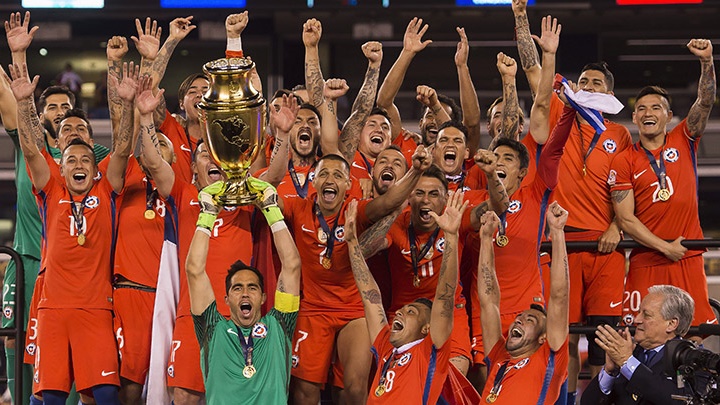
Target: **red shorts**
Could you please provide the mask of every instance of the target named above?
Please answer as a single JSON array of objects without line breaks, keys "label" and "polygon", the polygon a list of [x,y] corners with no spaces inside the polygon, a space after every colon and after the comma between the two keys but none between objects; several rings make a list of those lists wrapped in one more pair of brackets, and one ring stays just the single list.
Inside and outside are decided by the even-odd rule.
[{"label": "red shorts", "polygon": [[36,358],[37,370],[34,378],[38,384],[38,391],[51,390],[69,392],[74,381],[78,392],[87,390],[94,386],[109,384],[119,386],[120,382],[118,363],[118,353],[112,327],[112,312],[108,310],[72,309],[40,309],[38,313],[39,325]]},{"label": "red shorts", "polygon": [[120,354],[120,375],[124,378],[144,386],[149,368],[153,312],[155,293],[132,288],[115,288],[113,293],[114,329]]},{"label": "red shorts", "polygon": [[38,275],[36,280],[29,311],[28,318],[27,332],[25,338],[25,348],[23,360],[25,364],[35,365],[35,356],[37,345],[38,317],[38,306],[44,285],[44,271]]},{"label": "red shorts", "polygon": [[[482,366],[484,366],[484,362],[486,354],[483,343],[481,320],[479,314],[477,316],[473,316],[473,323],[472,328],[473,332],[472,345],[473,362]],[[507,337],[510,326],[515,320],[518,315],[525,311],[521,311],[513,312],[501,315],[501,328],[503,337]]]},{"label": "red shorts", "polygon": [[[569,301],[569,324],[582,323],[586,316],[621,316],[625,270],[625,256],[623,250],[617,250],[609,254],[604,254],[597,252],[569,252],[568,257],[570,288]],[[545,290],[550,290],[548,285]]]},{"label": "red shorts", "polygon": [[167,372],[167,386],[186,389],[203,393],[205,392],[203,377],[200,364],[200,349],[195,332],[194,323],[192,316],[181,316],[176,320]]},{"label": "red shorts", "polygon": [[[310,314],[301,312],[298,316],[293,339],[292,367],[291,372],[292,376],[309,382],[323,384],[327,381],[328,372],[334,356],[337,333],[352,320],[360,318],[357,313],[335,313],[331,312]],[[341,376],[336,376],[335,380],[343,381]]]},{"label": "red shorts", "polygon": [[623,320],[628,324],[632,324],[639,310],[641,300],[648,292],[650,286],[661,284],[672,285],[680,288],[688,292],[695,302],[695,311],[692,325],[696,326],[705,323],[717,323],[716,316],[709,304],[707,284],[704,267],[703,255],[697,255],[664,265],[650,266],[631,266],[627,277],[623,313]]}]

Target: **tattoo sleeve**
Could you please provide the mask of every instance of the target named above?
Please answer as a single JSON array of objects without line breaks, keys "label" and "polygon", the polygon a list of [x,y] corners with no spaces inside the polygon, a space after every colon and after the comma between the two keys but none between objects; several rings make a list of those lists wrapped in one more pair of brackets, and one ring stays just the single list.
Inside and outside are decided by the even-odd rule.
[{"label": "tattoo sleeve", "polygon": [[344,126],[339,141],[339,149],[345,158],[352,162],[358,146],[361,131],[366,120],[375,102],[379,76],[379,68],[368,67],[363,84],[353,105],[353,109],[350,116]]},{"label": "tattoo sleeve", "polygon": [[517,44],[520,58],[523,69],[527,69],[540,64],[539,59],[539,55],[531,36],[527,14],[524,13],[519,15],[515,16],[515,28],[517,40]]},{"label": "tattoo sleeve", "polygon": [[309,102],[317,108],[323,103],[323,94],[324,80],[321,69],[317,47],[312,48],[306,48],[305,61],[305,84],[310,98]]},{"label": "tattoo sleeve", "polygon": [[[454,316],[455,296],[455,291],[457,287],[457,251],[454,244],[446,243],[446,247],[443,256],[438,281],[438,287],[436,293],[436,303],[438,300],[441,306],[440,316],[446,318],[451,318]],[[453,270],[448,272],[449,266],[454,266]],[[452,260],[454,254],[456,260]]]},{"label": "tattoo sleeve", "polygon": [[710,112],[714,103],[716,94],[716,80],[713,62],[711,58],[709,61],[701,61],[701,74],[698,87],[698,95],[696,100],[688,113],[687,122],[688,127],[691,137],[695,139],[701,136],[705,130]]},{"label": "tattoo sleeve", "polygon": [[380,326],[387,324],[387,320],[382,305],[382,300],[379,288],[368,268],[357,241],[348,243],[350,251],[350,259],[353,275],[364,304],[366,316],[377,310],[377,315],[380,322]]},{"label": "tattoo sleeve", "polygon": [[503,97],[504,103],[502,113],[502,137],[517,140],[519,137],[518,133],[519,123],[519,105],[515,79],[513,79],[507,82],[508,83],[503,82]]},{"label": "tattoo sleeve", "polygon": [[621,203],[629,194],[630,190],[617,190],[611,192],[611,196],[614,202],[617,203]]},{"label": "tattoo sleeve", "polygon": [[396,210],[378,221],[362,233],[359,238],[359,243],[362,253],[365,258],[370,258],[384,248],[385,236],[394,222],[401,212],[401,210]]},{"label": "tattoo sleeve", "polygon": [[111,80],[111,76],[115,77],[119,84],[122,80],[122,61],[108,61],[108,74],[107,87],[108,105],[111,121],[113,127],[119,125],[121,115],[123,110],[122,100],[117,93],[117,89]]}]

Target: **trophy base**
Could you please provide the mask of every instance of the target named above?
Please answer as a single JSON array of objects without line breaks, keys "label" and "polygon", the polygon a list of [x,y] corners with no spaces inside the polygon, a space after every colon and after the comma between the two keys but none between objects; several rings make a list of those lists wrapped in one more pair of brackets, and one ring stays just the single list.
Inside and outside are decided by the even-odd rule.
[{"label": "trophy base", "polygon": [[249,191],[245,179],[238,180],[230,179],[226,183],[226,187],[224,192],[218,196],[218,200],[222,206],[236,206],[253,205],[257,198],[257,195]]}]

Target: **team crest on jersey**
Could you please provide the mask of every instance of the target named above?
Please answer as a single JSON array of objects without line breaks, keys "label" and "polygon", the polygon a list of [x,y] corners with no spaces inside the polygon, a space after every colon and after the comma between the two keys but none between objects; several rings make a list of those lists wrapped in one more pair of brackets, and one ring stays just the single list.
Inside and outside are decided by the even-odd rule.
[{"label": "team crest on jersey", "polygon": [[174,378],[174,365],[170,365],[167,369],[167,374],[172,378]]},{"label": "team crest on jersey", "polygon": [[523,359],[514,366],[517,370],[518,369],[525,367],[528,364],[530,359],[527,357]]},{"label": "team crest on jersey", "polygon": [[626,325],[632,325],[634,322],[634,315],[630,314],[625,314],[623,317],[623,321],[624,321]]},{"label": "team crest on jersey", "polygon": [[335,239],[339,242],[343,242],[344,241],[345,231],[344,226],[341,225],[337,227],[334,234],[335,235]]},{"label": "team crest on jersey", "polygon": [[675,162],[679,159],[679,154],[676,148],[668,148],[664,150],[663,155],[665,161],[671,163]]},{"label": "team crest on jersey", "polygon": [[92,209],[96,208],[99,204],[99,198],[96,196],[88,196],[85,200],[85,207],[88,209]]},{"label": "team crest on jersey", "polygon": [[308,181],[312,182],[313,181],[315,177],[315,173],[314,170],[308,173]]},{"label": "team crest on jersey", "polygon": [[36,351],[36,344],[34,343],[30,343],[26,346],[26,350],[27,352],[30,356],[34,356]]},{"label": "team crest on jersey", "polygon": [[102,178],[102,174],[99,170],[96,175],[93,179],[94,181],[98,181]]},{"label": "team crest on jersey", "polygon": [[12,306],[7,306],[3,308],[3,313],[6,319],[11,319],[13,316],[14,311]]},{"label": "team crest on jersey", "polygon": [[512,214],[513,214],[521,210],[522,206],[522,203],[518,200],[513,200],[509,202],[508,212]]},{"label": "team crest on jersey", "polygon": [[608,177],[607,182],[610,187],[612,187],[616,184],[616,180],[617,172],[614,170],[610,170],[609,173]]},{"label": "team crest on jersey", "polygon": [[400,357],[397,362],[398,366],[403,366],[409,363],[409,362],[411,358],[411,353],[407,352]]},{"label": "team crest on jersey", "polygon": [[228,212],[233,212],[238,208],[235,206],[223,206],[223,209]]},{"label": "team crest on jersey", "polygon": [[260,322],[259,322],[254,325],[251,335],[254,338],[265,338],[267,335],[267,329],[266,325]]},{"label": "team crest on jersey", "polygon": [[617,145],[615,141],[611,139],[606,139],[603,143],[603,148],[604,148],[606,152],[611,154],[616,152],[617,148]]},{"label": "team crest on jersey", "polygon": [[443,253],[445,245],[445,239],[442,237],[436,241],[435,246],[436,250],[440,253]]},{"label": "team crest on jersey", "polygon": [[462,189],[463,192],[466,192],[471,190],[472,189],[468,186],[463,186]]},{"label": "team crest on jersey", "polygon": [[299,363],[299,356],[294,354],[291,359],[291,367],[296,369]]}]

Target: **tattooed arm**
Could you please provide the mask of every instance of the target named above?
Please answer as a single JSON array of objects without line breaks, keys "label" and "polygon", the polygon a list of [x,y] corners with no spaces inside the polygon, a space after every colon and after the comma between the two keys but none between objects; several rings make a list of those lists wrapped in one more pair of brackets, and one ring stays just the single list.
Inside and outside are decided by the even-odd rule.
[{"label": "tattooed arm", "polygon": [[559,37],[562,26],[557,23],[557,19],[553,19],[548,16],[542,19],[542,37],[533,36],[543,50],[543,68],[540,76],[536,95],[531,109],[530,120],[530,134],[537,143],[541,145],[547,141],[550,134],[550,129],[549,118],[555,67],[555,57],[557,49],[559,45]]},{"label": "tattooed arm", "polygon": [[517,45],[521,63],[527,77],[533,100],[535,97],[541,71],[538,53],[530,33],[529,23],[526,10],[527,0],[513,0],[512,7],[515,19],[515,31],[517,39]]},{"label": "tattooed arm", "polygon": [[382,45],[378,42],[372,41],[364,44],[362,47],[363,52],[368,60],[368,67],[363,84],[353,104],[351,114],[345,123],[340,136],[338,148],[341,153],[348,161],[352,162],[360,140],[360,136],[365,122],[372,109],[375,102],[379,76],[379,70],[383,55],[382,50]]},{"label": "tattooed arm", "polygon": [[28,74],[26,64],[21,65],[14,64],[9,66],[12,82],[2,70],[3,79],[8,81],[18,108],[17,114],[19,143],[30,173],[33,186],[39,190],[45,187],[50,178],[50,170],[47,162],[41,152],[45,147],[45,141],[42,136],[41,126],[34,102],[33,95],[39,80],[39,76],[35,76],[31,82]]},{"label": "tattooed arm", "polygon": [[396,219],[402,212],[402,208],[399,208],[376,222],[362,233],[359,238],[359,242],[363,256],[367,259],[372,257],[381,251],[386,249],[389,247],[389,243],[386,237],[390,228]]},{"label": "tattooed arm", "polygon": [[346,217],[345,228],[345,240],[348,246],[351,265],[354,278],[364,306],[366,320],[370,337],[370,341],[374,342],[376,338],[381,331],[388,323],[385,313],[379,288],[375,280],[369,270],[357,238],[356,228],[357,206],[357,201],[352,201],[348,206],[345,216]]},{"label": "tattooed arm", "polygon": [[698,95],[688,114],[687,123],[690,135],[693,139],[699,139],[704,132],[712,106],[715,100],[716,90],[716,79],[715,75],[712,51],[713,48],[710,40],[702,39],[693,39],[686,45],[692,53],[699,57],[701,64],[701,74],[698,86]]},{"label": "tattooed arm", "polygon": [[564,231],[564,227],[569,213],[555,201],[548,208],[546,216],[552,243],[552,262],[550,272],[550,293],[547,305],[547,318],[546,327],[548,344],[553,351],[559,350],[564,343],[568,335],[569,309],[568,305],[569,287],[569,273]]},{"label": "tattooed arm", "polygon": [[261,179],[269,183],[275,187],[280,183],[286,174],[288,169],[289,143],[289,133],[292,129],[296,119],[300,107],[297,103],[296,97],[283,95],[280,111],[274,113],[274,108],[269,108],[270,116],[270,124],[275,130],[275,142],[267,171],[260,176]]},{"label": "tattooed arm", "polygon": [[481,315],[481,324],[483,332],[483,344],[487,354],[502,337],[502,331],[500,313],[499,307],[500,303],[500,290],[496,275],[493,237],[498,228],[500,222],[498,216],[493,212],[488,212],[483,215],[481,220],[482,224],[480,230],[480,244],[477,283],[477,287],[480,305]]},{"label": "tattooed arm", "polygon": [[[113,86],[117,89],[117,93],[121,100],[122,108],[119,125],[112,128],[112,149],[107,171],[107,178],[113,189],[117,194],[121,193],[124,187],[127,164],[135,143],[134,124],[134,100],[138,88],[139,72],[139,66],[134,66],[133,61],[129,65],[124,62],[123,67],[122,81],[118,84],[116,78],[112,76]],[[145,76],[143,80],[148,80]]]},{"label": "tattooed arm", "polygon": [[175,174],[169,163],[162,158],[157,134],[157,130],[154,124],[153,113],[157,107],[161,102],[164,90],[160,90],[157,94],[153,94],[153,86],[148,77],[141,78],[135,100],[135,106],[140,116],[139,121],[140,153],[143,158],[143,165],[152,177],[157,187],[159,193],[164,199],[170,195],[175,179]]},{"label": "tattooed arm", "polygon": [[322,27],[321,22],[313,18],[306,21],[303,26],[302,36],[305,47],[305,85],[311,100],[305,100],[317,108],[319,108],[323,102],[323,92],[324,80],[320,66],[318,44],[322,34]]},{"label": "tattooed arm", "polygon": [[497,67],[502,79],[503,93],[503,103],[501,133],[497,135],[514,140],[519,140],[519,124],[520,112],[516,86],[516,81],[517,65],[515,60],[501,52],[497,56]]},{"label": "tattooed arm", "polygon": [[468,65],[469,45],[467,37],[464,28],[456,27],[456,30],[460,36],[455,55],[455,62],[458,74],[461,109],[463,113],[463,124],[468,128],[468,136],[467,145],[472,154],[480,147],[480,131],[481,116],[480,107],[477,95],[470,73]]},{"label": "tattooed arm", "polygon": [[341,154],[338,147],[339,137],[339,131],[336,111],[337,99],[346,94],[349,89],[345,80],[341,79],[331,78],[326,81],[324,86],[323,93],[324,100],[319,109],[321,116],[321,135],[320,146],[324,154]]},{"label": "tattooed arm", "polygon": [[119,126],[123,107],[122,101],[117,92],[117,85],[122,79],[123,58],[128,51],[127,38],[120,36],[114,36],[108,40],[106,51],[108,67],[107,84],[107,92],[109,113],[111,121],[111,128],[115,128]]},{"label": "tattooed arm", "polygon": [[503,183],[499,178],[496,172],[497,158],[493,152],[483,149],[479,149],[474,157],[476,163],[485,174],[488,180],[488,187],[489,199],[473,208],[470,215],[471,225],[475,231],[481,228],[481,219],[485,212],[489,211],[493,211],[500,214],[506,211],[509,206],[509,198]]},{"label": "tattooed arm", "polygon": [[462,220],[463,214],[469,203],[464,201],[464,193],[460,191],[450,193],[444,212],[440,217],[431,210],[430,214],[444,233],[445,245],[435,296],[431,312],[430,335],[434,345],[439,348],[443,346],[449,338],[453,328],[455,297],[458,281],[458,233]]},{"label": "tattooed arm", "polygon": [[677,262],[682,258],[687,250],[681,243],[684,238],[680,236],[672,242],[668,242],[660,238],[654,234],[635,216],[635,201],[633,189],[615,190],[611,192],[615,214],[615,220],[622,231],[639,243],[647,247],[658,251],[667,257],[670,261]]}]

